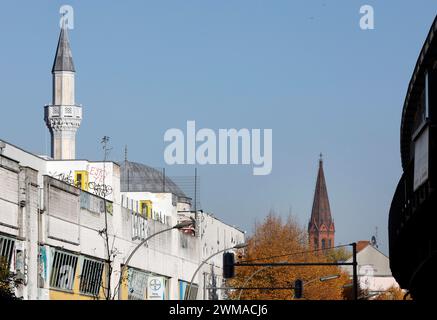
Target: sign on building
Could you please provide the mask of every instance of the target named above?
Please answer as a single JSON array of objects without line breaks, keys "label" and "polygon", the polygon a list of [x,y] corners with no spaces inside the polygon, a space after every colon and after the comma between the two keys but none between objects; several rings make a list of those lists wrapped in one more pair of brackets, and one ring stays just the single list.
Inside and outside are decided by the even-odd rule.
[{"label": "sign on building", "polygon": [[165,286],[165,282],[163,277],[150,277],[149,276],[147,284],[148,282],[147,299],[150,300],[164,300]]}]

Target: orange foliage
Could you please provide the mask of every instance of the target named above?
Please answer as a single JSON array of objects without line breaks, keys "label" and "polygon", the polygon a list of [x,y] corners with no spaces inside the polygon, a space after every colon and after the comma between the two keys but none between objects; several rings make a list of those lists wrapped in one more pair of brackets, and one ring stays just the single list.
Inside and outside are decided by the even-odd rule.
[{"label": "orange foliage", "polygon": [[[349,276],[341,271],[337,266],[289,266],[285,267],[236,267],[236,277],[228,282],[231,287],[291,287],[296,279],[300,279],[304,281],[303,299],[310,300],[342,300],[343,285],[350,283]],[[285,223],[279,216],[270,213],[262,224],[256,224],[254,234],[248,241],[248,245],[243,256],[239,257],[241,261],[249,261],[255,259],[284,255],[293,253],[293,255],[253,261],[261,263],[288,262],[328,262],[328,255],[322,252],[311,252],[308,242],[306,231],[298,225],[294,219],[290,216]],[[251,300],[255,299],[270,300],[274,299],[287,300],[294,299],[293,289],[288,290],[242,290],[241,299]],[[321,282],[319,278],[332,275],[339,275],[339,278]],[[232,299],[238,299],[240,292],[236,290],[230,294]]]},{"label": "orange foliage", "polygon": [[[404,297],[406,294],[407,293],[398,287],[393,286],[391,287],[383,293],[377,296],[374,300],[404,300]],[[411,297],[407,296],[406,300],[411,300]]]}]

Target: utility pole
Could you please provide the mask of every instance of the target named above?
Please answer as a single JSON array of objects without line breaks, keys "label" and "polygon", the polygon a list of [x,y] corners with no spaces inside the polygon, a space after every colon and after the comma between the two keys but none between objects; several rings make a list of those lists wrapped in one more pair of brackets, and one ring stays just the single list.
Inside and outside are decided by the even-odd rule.
[{"label": "utility pole", "polygon": [[198,236],[199,234],[198,218],[197,205],[197,168],[195,168],[194,185],[194,203],[195,221],[195,227],[194,225],[195,235]]},{"label": "utility pole", "polygon": [[357,265],[357,250],[356,243],[352,243],[353,253],[353,292],[354,300],[358,300],[358,284]]},{"label": "utility pole", "polygon": [[111,251],[109,245],[108,223],[107,214],[106,191],[105,179],[106,175],[106,163],[109,150],[108,149],[109,136],[104,136],[101,142],[103,145],[104,154],[103,171],[102,187],[103,193],[104,208],[105,228],[103,233],[107,251],[107,268],[106,287],[107,285],[106,292],[106,299],[111,301],[111,278],[112,270]]}]

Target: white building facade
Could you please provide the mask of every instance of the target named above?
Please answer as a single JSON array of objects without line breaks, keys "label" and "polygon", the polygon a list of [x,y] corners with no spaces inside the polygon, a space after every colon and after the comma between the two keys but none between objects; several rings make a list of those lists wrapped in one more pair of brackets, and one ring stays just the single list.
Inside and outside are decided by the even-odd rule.
[{"label": "white building facade", "polygon": [[[193,211],[190,198],[185,195],[173,181],[148,166],[126,161],[122,163],[81,160],[75,160],[75,134],[82,119],[81,107],[74,104],[74,67],[66,29],[62,28],[53,69],[53,105],[45,107],[45,120],[51,134],[52,144],[51,157],[37,156],[9,143],[0,141],[0,258],[22,283],[16,290],[16,296],[25,299],[134,299],[173,300],[184,299],[185,291],[195,271],[204,260],[218,251],[233,247],[246,241],[244,232],[223,222],[209,214]],[[221,299],[226,294],[212,288],[223,286],[221,254],[209,260],[194,279],[191,299]],[[180,222],[191,218],[195,219],[197,227],[178,230],[171,228]],[[125,263],[132,252],[143,240],[164,229],[170,229],[152,238],[136,251],[127,267]]]},{"label": "white building facade", "polygon": [[[385,292],[392,287],[399,288],[398,284],[392,275],[390,268],[390,262],[388,257],[381,252],[373,245],[368,241],[358,241],[357,264],[357,270],[360,289],[367,291],[367,296],[374,297]],[[353,271],[351,266],[341,267],[352,276]],[[353,256],[344,262],[353,263]]]}]

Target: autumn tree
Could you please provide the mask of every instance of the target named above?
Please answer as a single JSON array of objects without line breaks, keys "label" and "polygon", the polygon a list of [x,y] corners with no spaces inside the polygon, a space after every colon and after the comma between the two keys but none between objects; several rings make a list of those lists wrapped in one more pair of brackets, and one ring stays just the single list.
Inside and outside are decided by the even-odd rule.
[{"label": "autumn tree", "polygon": [[[392,286],[384,292],[376,297],[374,300],[404,300],[404,298],[406,294],[406,292],[400,288],[396,286]],[[406,299],[407,300],[411,300],[411,297],[407,296]]]},{"label": "autumn tree", "polygon": [[[238,299],[241,294],[241,299],[268,299],[292,300],[294,296],[292,285],[296,279],[301,279],[304,283],[303,299],[312,300],[338,300],[343,298],[342,293],[344,285],[350,282],[349,277],[336,266],[321,266],[289,267],[236,267],[236,277],[227,283],[232,287],[276,287],[281,288],[289,286],[290,290],[245,290],[241,291],[235,290],[229,294],[231,299]],[[254,234],[248,240],[248,246],[243,254],[237,258],[241,261],[250,261],[262,263],[293,262],[329,262],[327,252],[314,252],[309,245],[306,231],[297,223],[294,217],[290,216],[285,222],[276,214],[270,213],[261,224],[255,224]],[[323,282],[319,278],[338,274],[338,278]]]},{"label": "autumn tree", "polygon": [[326,254],[326,256],[329,261],[336,262],[343,262],[347,260],[352,257],[352,253],[348,248],[343,246],[344,247],[340,247],[329,250]]}]

